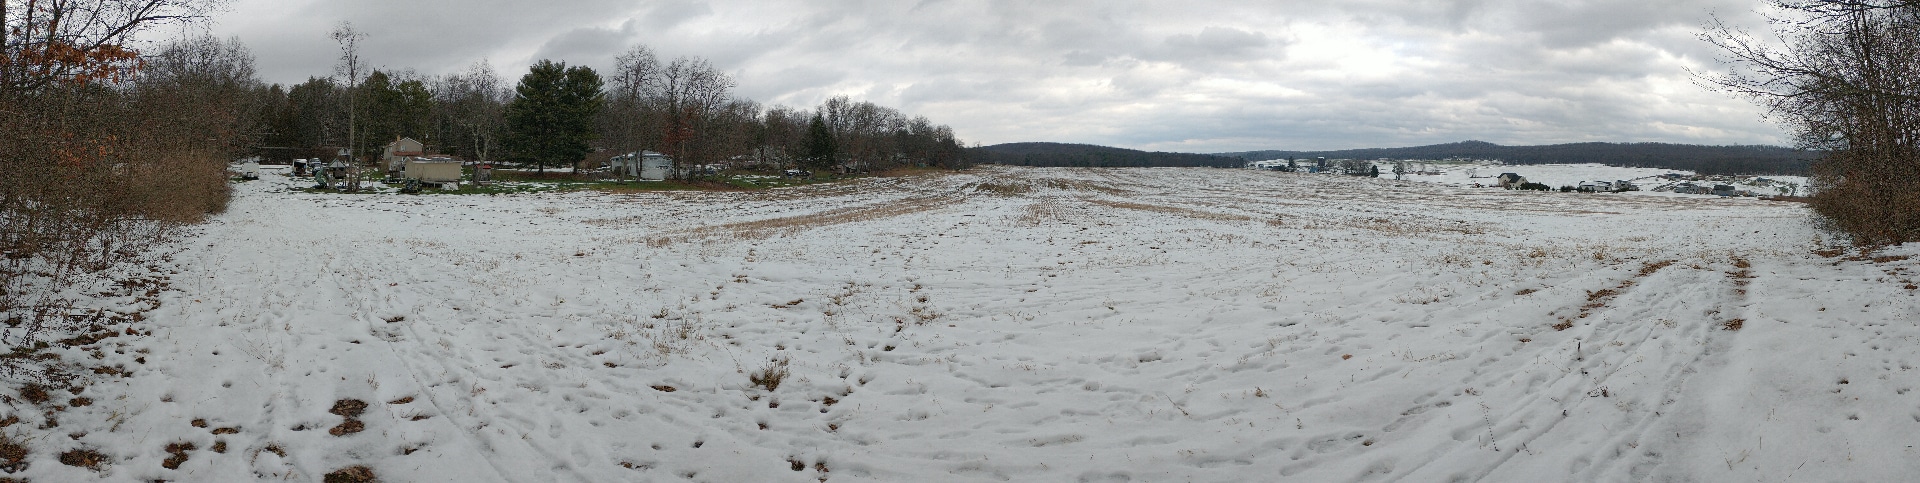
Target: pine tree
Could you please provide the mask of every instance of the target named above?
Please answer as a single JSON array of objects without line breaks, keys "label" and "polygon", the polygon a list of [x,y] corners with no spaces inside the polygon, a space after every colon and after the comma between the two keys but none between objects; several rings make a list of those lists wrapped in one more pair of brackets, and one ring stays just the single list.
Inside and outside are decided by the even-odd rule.
[{"label": "pine tree", "polygon": [[542,60],[534,65],[515,88],[515,96],[506,109],[508,134],[506,142],[510,158],[519,162],[535,164],[542,173],[548,165],[572,164],[584,158],[591,148],[589,144],[596,136],[595,119],[605,103],[602,79],[591,69],[584,66],[567,67],[564,63]]},{"label": "pine tree", "polygon": [[830,169],[834,166],[837,153],[837,146],[832,132],[822,115],[817,112],[809,123],[807,143],[807,162],[810,167],[821,169]]}]

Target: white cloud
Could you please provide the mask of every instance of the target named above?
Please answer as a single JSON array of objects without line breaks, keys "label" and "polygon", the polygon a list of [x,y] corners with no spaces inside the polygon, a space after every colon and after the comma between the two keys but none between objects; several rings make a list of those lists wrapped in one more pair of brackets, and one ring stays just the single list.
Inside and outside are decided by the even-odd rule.
[{"label": "white cloud", "polygon": [[1713,11],[1737,22],[1753,22],[1741,0],[1575,0],[1543,3],[1514,0],[1196,1],[1192,2],[959,0],[810,2],[729,0],[649,2],[574,0],[562,6],[510,1],[351,0],[297,3],[281,0],[238,0],[233,13],[217,19],[216,31],[240,36],[260,58],[261,71],[272,81],[288,83],[330,73],[335,49],[324,33],[342,19],[370,32],[367,55],[376,65],[433,73],[453,72],[485,57],[511,78],[535,59],[548,58],[603,68],[631,45],[644,42],[666,57],[703,56],[740,78],[739,93],[766,103],[808,106],[837,93],[861,97],[952,125],[965,140],[978,142],[1057,141],[1193,151],[1389,146],[1477,139],[1506,143],[1546,143],[1603,140],[1709,143],[1781,143],[1784,137],[1744,102],[1693,86],[1685,69],[1713,69],[1712,51],[1692,35]]}]

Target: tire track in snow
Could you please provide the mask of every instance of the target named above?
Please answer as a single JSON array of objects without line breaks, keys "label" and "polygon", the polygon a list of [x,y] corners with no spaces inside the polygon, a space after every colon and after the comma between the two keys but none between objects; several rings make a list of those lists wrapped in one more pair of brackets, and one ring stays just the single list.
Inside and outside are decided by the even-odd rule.
[{"label": "tire track in snow", "polygon": [[[1583,306],[1589,316],[1573,331],[1536,331],[1537,341],[1521,343],[1537,349],[1482,361],[1480,366],[1505,369],[1478,372],[1461,382],[1468,387],[1454,397],[1477,396],[1482,402],[1471,406],[1451,405],[1451,413],[1467,417],[1450,432],[1453,441],[1435,446],[1419,464],[1391,476],[1388,481],[1495,481],[1565,472],[1574,480],[1643,479],[1661,454],[1649,445],[1658,441],[1651,432],[1682,400],[1687,381],[1716,351],[1717,309],[1700,310],[1699,301],[1724,299],[1730,288],[1715,272],[1652,269],[1628,288],[1607,296],[1603,307]],[[1601,440],[1580,439],[1594,433],[1613,435]],[[1430,410],[1409,411],[1408,418],[1432,414]]]}]

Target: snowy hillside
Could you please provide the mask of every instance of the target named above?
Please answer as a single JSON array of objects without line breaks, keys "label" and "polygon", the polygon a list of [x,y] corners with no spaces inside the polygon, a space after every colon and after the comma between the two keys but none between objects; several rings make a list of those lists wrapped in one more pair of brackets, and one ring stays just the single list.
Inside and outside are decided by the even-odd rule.
[{"label": "snowy hillside", "polygon": [[[67,408],[53,437],[28,440],[32,463],[13,476],[40,481],[314,481],[355,465],[385,481],[1906,481],[1920,472],[1911,434],[1920,429],[1920,329],[1910,247],[1874,259],[1822,256],[1804,205],[1754,200],[1525,192],[1235,169],[980,169],[958,174],[880,179],[745,193],[546,193],[505,196],[309,194],[281,175],[242,184],[231,209],[155,262],[170,284],[131,335],[106,342],[99,361],[128,375],[90,375],[89,406]],[[109,458],[95,470],[58,463],[56,454],[87,447]],[[15,401],[16,431],[41,423],[41,410]],[[126,297],[100,297],[106,308],[134,303]]]}]

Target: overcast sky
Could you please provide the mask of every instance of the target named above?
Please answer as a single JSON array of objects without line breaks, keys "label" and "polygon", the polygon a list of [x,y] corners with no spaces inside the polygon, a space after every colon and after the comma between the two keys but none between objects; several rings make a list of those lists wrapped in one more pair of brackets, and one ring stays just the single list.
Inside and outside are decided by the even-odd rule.
[{"label": "overcast sky", "polygon": [[951,125],[968,144],[1037,141],[1091,143],[1140,149],[1193,152],[1409,146],[1476,139],[1508,145],[1594,141],[1720,144],[1784,144],[1784,134],[1749,103],[1695,86],[1687,69],[1715,69],[1715,51],[1694,37],[1711,13],[1736,23],[1755,24],[1755,0],[1292,0],[1184,1],[866,0],[814,1],[714,0],[235,0],[210,23],[215,35],[239,37],[253,52],[266,81],[289,84],[332,74],[338,49],[327,33],[342,20],[368,33],[362,55],[375,67],[437,75],[456,72],[484,59],[512,82],[537,58],[607,69],[616,55],[639,43],[652,47],[665,61],[680,55],[705,57],[738,79],[737,94],[763,103],[809,107],[832,95],[849,95]]}]

